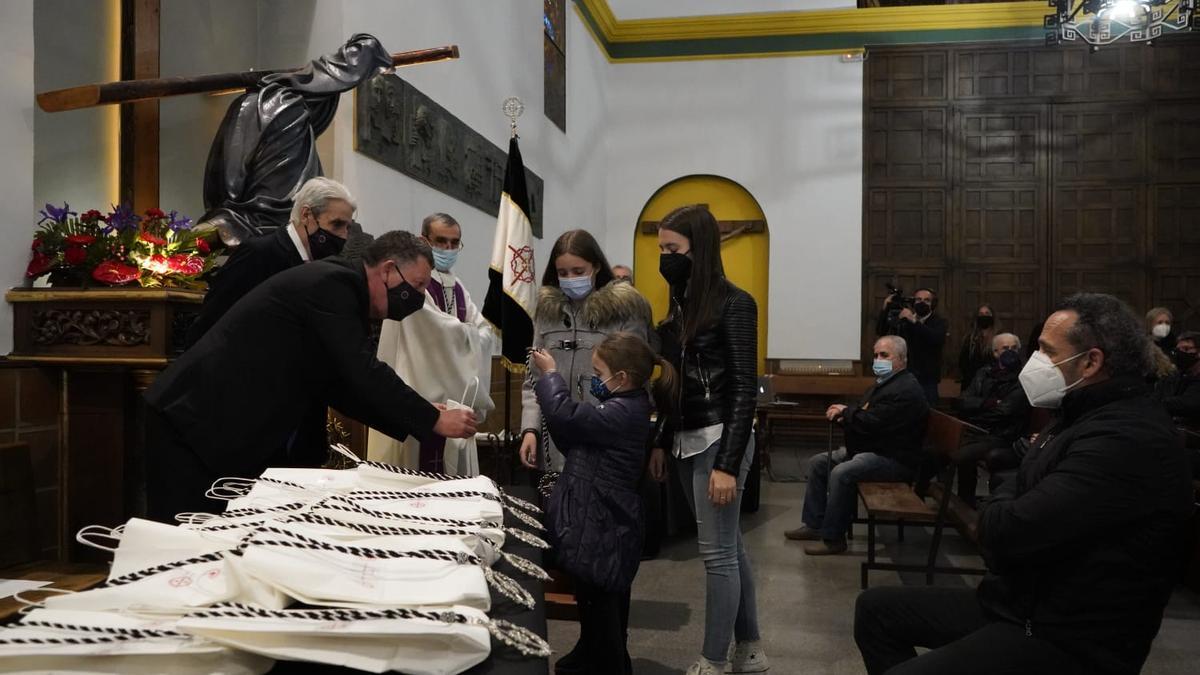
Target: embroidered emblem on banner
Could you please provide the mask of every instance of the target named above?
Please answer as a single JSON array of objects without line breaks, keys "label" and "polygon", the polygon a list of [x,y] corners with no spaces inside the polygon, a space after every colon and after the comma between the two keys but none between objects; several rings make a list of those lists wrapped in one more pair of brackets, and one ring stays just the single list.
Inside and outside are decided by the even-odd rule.
[{"label": "embroidered emblem on banner", "polygon": [[508,247],[512,254],[510,262],[510,268],[513,274],[513,281],[510,285],[510,287],[514,286],[519,283],[534,283],[534,276],[533,249],[527,246],[517,249],[510,245]]}]

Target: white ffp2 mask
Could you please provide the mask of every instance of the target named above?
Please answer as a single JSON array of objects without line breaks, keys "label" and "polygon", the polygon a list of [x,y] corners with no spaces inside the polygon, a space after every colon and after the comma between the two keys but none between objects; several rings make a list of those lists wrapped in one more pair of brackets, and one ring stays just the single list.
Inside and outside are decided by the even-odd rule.
[{"label": "white ffp2 mask", "polygon": [[1068,390],[1082,382],[1083,378],[1067,386],[1063,372],[1057,367],[1082,356],[1088,352],[1081,352],[1055,364],[1040,350],[1033,354],[1020,373],[1019,380],[1031,405],[1040,408],[1059,408]]}]

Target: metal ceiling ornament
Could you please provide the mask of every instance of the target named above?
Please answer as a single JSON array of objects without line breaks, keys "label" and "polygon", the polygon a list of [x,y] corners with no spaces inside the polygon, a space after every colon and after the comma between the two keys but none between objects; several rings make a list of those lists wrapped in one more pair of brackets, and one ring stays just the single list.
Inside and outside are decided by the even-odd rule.
[{"label": "metal ceiling ornament", "polygon": [[1049,45],[1083,42],[1091,46],[1093,50],[1124,40],[1149,44],[1165,34],[1188,31],[1200,27],[1200,19],[1196,11],[1199,0],[1049,0],[1049,6],[1055,9],[1055,13],[1045,17],[1044,25],[1047,31],[1046,40]]}]

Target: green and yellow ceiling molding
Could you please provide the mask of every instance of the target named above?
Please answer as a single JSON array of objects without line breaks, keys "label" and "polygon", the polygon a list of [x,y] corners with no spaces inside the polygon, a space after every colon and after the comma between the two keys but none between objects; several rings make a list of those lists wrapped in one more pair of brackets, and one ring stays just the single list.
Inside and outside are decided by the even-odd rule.
[{"label": "green and yellow ceiling molding", "polygon": [[1045,1],[958,4],[954,5],[775,12],[622,20],[614,15],[606,0],[575,0],[575,7],[607,58],[613,62],[626,62],[784,56],[858,52],[870,45],[1034,39],[1044,39],[1043,20],[1052,11]]}]

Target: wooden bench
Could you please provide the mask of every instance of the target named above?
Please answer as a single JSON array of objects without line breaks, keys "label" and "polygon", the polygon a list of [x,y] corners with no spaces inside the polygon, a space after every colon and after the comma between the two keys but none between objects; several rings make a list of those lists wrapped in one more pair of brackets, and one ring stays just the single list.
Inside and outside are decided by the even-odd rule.
[{"label": "wooden bench", "polygon": [[[0,540],[5,544],[0,550],[0,579],[9,579],[52,582],[48,587],[76,591],[84,590],[103,582],[107,575],[107,565],[87,563],[70,563],[38,559],[36,537],[33,528],[36,522],[33,471],[29,446],[24,443],[0,444]],[[0,623],[11,621],[24,606],[13,597],[0,598]]]},{"label": "wooden bench", "polygon": [[[867,513],[867,560],[861,564],[861,588],[866,589],[869,584],[869,571],[925,572],[927,585],[932,585],[934,574],[984,574],[984,569],[937,565],[937,557],[945,525],[951,512],[951,502],[957,499],[949,488],[956,466],[950,459],[961,445],[963,432],[969,429],[982,433],[986,431],[940,411],[930,410],[925,443],[930,447],[932,455],[945,465],[938,478],[941,489],[936,499],[936,508],[929,505],[914,489],[912,484],[897,482],[862,482],[858,484],[858,492]],[[926,561],[924,565],[879,562],[875,554],[875,527],[881,524],[897,524],[900,528],[899,540],[903,541],[903,525],[908,524],[932,524],[934,528]],[[963,521],[961,530],[970,538],[975,536],[974,519],[968,514],[974,512],[959,500],[952,513]]]}]

